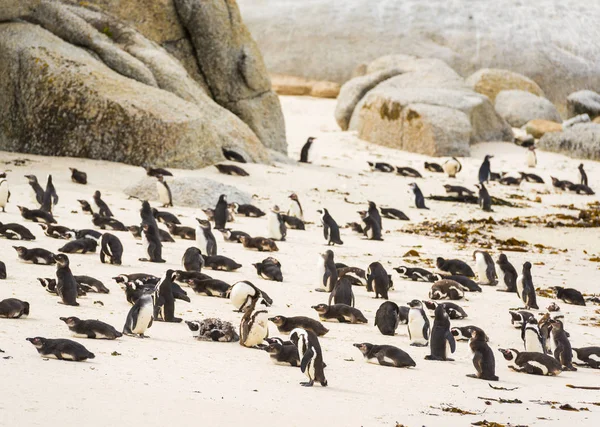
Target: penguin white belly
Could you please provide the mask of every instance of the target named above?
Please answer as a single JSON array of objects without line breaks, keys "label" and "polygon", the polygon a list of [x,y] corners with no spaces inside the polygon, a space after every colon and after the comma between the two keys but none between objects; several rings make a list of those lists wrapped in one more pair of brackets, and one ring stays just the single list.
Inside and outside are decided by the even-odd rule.
[{"label": "penguin white belly", "polygon": [[254,288],[244,283],[237,283],[232,287],[230,294],[230,300],[234,307],[239,310],[242,305],[246,302],[248,296],[253,296],[255,292]]},{"label": "penguin white belly", "polygon": [[[598,362],[600,362],[600,356],[596,355],[597,354],[593,354],[589,356],[588,359]],[[576,354],[575,355],[576,357]]]},{"label": "penguin white belly", "polygon": [[536,332],[528,328],[525,332],[525,350],[529,352],[537,352],[544,353],[541,343]]},{"label": "penguin white belly", "polygon": [[527,166],[533,168],[536,166],[537,162],[536,156],[534,152],[532,151],[528,151],[527,156]]},{"label": "penguin white belly", "polygon": [[74,360],[74,359],[73,355],[72,355],[68,353],[61,353],[61,357],[66,360]]},{"label": "penguin white belly", "polygon": [[2,181],[1,183],[0,181],[0,207],[5,207],[8,201],[8,192],[9,194],[8,184],[6,181]]},{"label": "penguin white belly", "polygon": [[520,275],[517,277],[516,286],[516,290],[520,298],[521,297],[522,299],[524,285],[523,282],[523,277],[524,276]]},{"label": "penguin white belly", "polygon": [[95,332],[96,338],[97,339],[112,339],[112,337],[109,337],[101,333],[97,332]]},{"label": "penguin white belly", "polygon": [[203,254],[207,254],[207,241],[202,227],[198,226],[196,229],[196,244],[197,248],[201,250]]},{"label": "penguin white belly", "polygon": [[368,229],[367,233],[367,237],[368,239],[372,239],[373,237],[373,229],[372,227]]},{"label": "penguin white belly", "polygon": [[505,275],[503,270],[501,269],[503,268],[498,267],[497,271],[498,279],[498,290],[507,290],[508,288],[505,282],[505,278],[504,280]]},{"label": "penguin white belly", "polygon": [[42,257],[37,257],[37,262],[41,264],[45,264],[46,262],[46,260]]},{"label": "penguin white belly", "polygon": [[548,374],[548,368],[543,364],[536,361],[528,361],[527,363],[532,366],[536,367],[542,370],[544,376]]},{"label": "penguin white belly", "polygon": [[323,259],[320,255],[319,258],[317,268],[317,286],[320,288],[325,286],[324,281],[324,276],[326,271],[325,264]]},{"label": "penguin white belly", "polygon": [[395,367],[396,365],[396,361],[393,359],[389,357],[386,356],[385,355],[383,360],[388,363],[393,364]]},{"label": "penguin white belly", "polygon": [[306,374],[309,379],[310,380],[314,380],[316,376],[315,362],[314,357],[309,362],[306,370]]},{"label": "penguin white belly", "polygon": [[161,204],[165,205],[170,203],[169,198],[169,194],[166,188],[163,184],[158,181],[157,181],[156,185],[159,201]]},{"label": "penguin white belly", "polygon": [[480,284],[489,284],[489,280],[488,280],[486,271],[487,269],[487,264],[484,257],[481,253],[477,253],[475,261],[476,261],[476,269],[477,275],[479,279]]},{"label": "penguin white belly", "polygon": [[248,333],[248,336],[245,342],[245,345],[250,347],[255,346],[261,344],[268,335],[268,318],[266,313],[261,313],[256,316],[251,328]]},{"label": "penguin white belly", "polygon": [[550,344],[550,351],[553,356],[556,349],[556,343],[552,336],[549,338]]},{"label": "penguin white belly", "polygon": [[81,338],[86,338],[88,337],[87,334],[74,333],[72,334],[74,337]]},{"label": "penguin white belly", "polygon": [[42,357],[55,359],[59,359],[58,358],[55,354],[51,353],[53,354],[43,354]]},{"label": "penguin white belly", "polygon": [[455,176],[457,172],[458,168],[458,164],[457,163],[453,161],[448,161],[450,162],[446,162],[443,166],[444,171],[450,176]]},{"label": "penguin white belly", "polygon": [[288,215],[291,216],[301,219],[303,219],[302,217],[302,213],[298,204],[294,201],[292,201],[289,206],[288,211]]},{"label": "penguin white belly", "polygon": [[273,213],[269,213],[268,224],[268,237],[272,239],[279,240],[280,240],[282,236],[281,233],[279,220],[277,216]]},{"label": "penguin white belly", "polygon": [[409,314],[409,318],[408,327],[411,339],[410,339],[412,343],[420,343],[424,344],[428,341],[423,337],[423,330],[425,323],[420,312],[418,312],[414,315]]},{"label": "penguin white belly", "polygon": [[153,316],[153,304],[148,304],[141,307],[138,313],[137,319],[133,319],[135,323],[133,329],[132,327],[132,332],[136,334],[143,334],[147,329],[149,323]]}]

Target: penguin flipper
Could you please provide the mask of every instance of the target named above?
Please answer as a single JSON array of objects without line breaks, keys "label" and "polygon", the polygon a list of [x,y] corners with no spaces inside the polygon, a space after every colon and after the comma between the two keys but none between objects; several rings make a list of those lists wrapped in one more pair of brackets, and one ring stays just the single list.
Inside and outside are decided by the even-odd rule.
[{"label": "penguin flipper", "polygon": [[456,342],[453,335],[451,333],[449,329],[446,333],[446,338],[448,342],[450,345],[451,353],[454,353],[456,349]]},{"label": "penguin flipper", "polygon": [[315,355],[312,347],[308,347],[304,354],[303,355],[300,368],[301,368],[301,372],[304,373],[309,363]]},{"label": "penguin flipper", "polygon": [[329,227],[326,222],[325,224],[324,222],[323,227],[323,231],[324,237],[327,241],[329,238]]},{"label": "penguin flipper", "polygon": [[483,357],[481,352],[478,351],[474,353],[473,360],[473,364],[478,374],[481,374],[483,371]]}]

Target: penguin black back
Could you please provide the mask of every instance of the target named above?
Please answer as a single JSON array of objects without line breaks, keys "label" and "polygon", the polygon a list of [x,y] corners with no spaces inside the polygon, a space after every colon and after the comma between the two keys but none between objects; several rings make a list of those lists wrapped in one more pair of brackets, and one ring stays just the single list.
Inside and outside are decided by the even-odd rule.
[{"label": "penguin black back", "polygon": [[315,138],[313,137],[308,137],[307,141],[306,142],[303,146],[301,150],[300,160],[298,160],[302,163],[309,163],[308,159],[309,155],[309,152]]},{"label": "penguin black back", "polygon": [[412,183],[408,185],[411,187],[415,197],[415,204],[416,208],[421,209],[429,209],[429,208],[425,206],[425,202],[424,197],[420,189],[416,183]]},{"label": "penguin black back", "polygon": [[227,199],[225,194],[221,194],[216,205],[214,212],[214,221],[215,223],[214,228],[218,230],[225,229],[227,221],[227,207],[228,209]]},{"label": "penguin black back", "polygon": [[228,149],[224,147],[222,147],[222,152],[224,156],[227,160],[233,161],[241,163],[246,163],[246,161],[244,157],[240,154],[233,150]]},{"label": "penguin black back", "polygon": [[478,189],[478,203],[481,209],[486,212],[493,212],[492,207],[492,201],[488,191],[483,183],[475,185]]},{"label": "penguin black back", "polygon": [[68,256],[63,254],[57,254],[55,258],[57,265],[56,275],[57,279],[57,283],[56,287],[57,293],[65,305],[79,306],[76,300],[78,293],[78,285],[71,271],[69,264],[70,264]]},{"label": "penguin black back", "polygon": [[378,262],[374,262],[369,265],[367,272],[367,292],[375,291],[375,298],[379,298],[379,296],[387,300],[388,298],[388,291],[390,287],[390,280],[388,275],[382,264]]},{"label": "penguin black back", "polygon": [[588,186],[588,178],[586,172],[585,172],[583,163],[581,164],[580,164],[578,168],[580,175],[580,184],[583,185]]},{"label": "penguin black back", "polygon": [[430,345],[431,354],[425,357],[426,360],[449,361],[454,360],[447,357],[447,342],[450,346],[451,353],[454,353],[456,346],[455,340],[450,330],[450,321],[447,313],[442,305],[438,305],[435,310],[435,317],[431,332]]},{"label": "penguin black back", "polygon": [[480,185],[481,184],[485,182],[489,182],[491,173],[491,170],[490,159],[494,157],[491,155],[486,155],[482,164],[480,167],[478,175]]}]

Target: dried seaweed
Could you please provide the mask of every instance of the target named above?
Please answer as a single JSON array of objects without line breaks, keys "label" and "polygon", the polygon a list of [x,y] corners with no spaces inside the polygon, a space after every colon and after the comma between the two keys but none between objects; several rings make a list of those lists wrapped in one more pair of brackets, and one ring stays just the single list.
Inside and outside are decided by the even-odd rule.
[{"label": "dried seaweed", "polygon": [[511,399],[497,398],[499,399],[483,397],[478,397],[478,399],[489,401],[494,401],[500,403],[515,404],[519,404],[523,403],[521,400],[517,399]]},{"label": "dried seaweed", "polygon": [[495,386],[489,383],[488,382],[488,386],[493,389],[496,390],[509,391],[513,391],[519,389],[519,387],[509,388],[507,388],[499,386]]},{"label": "dried seaweed", "polygon": [[567,384],[566,387],[574,389],[594,390],[600,390],[600,387],[584,386],[578,386],[570,384]]},{"label": "dried seaweed", "polygon": [[405,257],[420,257],[420,253],[413,249],[411,249],[402,256]]}]

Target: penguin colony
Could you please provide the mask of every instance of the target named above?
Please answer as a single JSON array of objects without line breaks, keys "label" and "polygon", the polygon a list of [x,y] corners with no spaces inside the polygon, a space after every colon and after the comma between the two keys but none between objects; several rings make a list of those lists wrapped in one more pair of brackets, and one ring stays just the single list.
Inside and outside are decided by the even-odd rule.
[{"label": "penguin colony", "polygon": [[[475,249],[470,260],[437,257],[437,272],[414,266],[396,266],[397,278],[388,273],[383,259],[355,267],[336,262],[335,246],[343,246],[342,232],[332,213],[324,205],[316,212],[308,212],[301,204],[302,195],[292,192],[286,212],[275,205],[262,210],[255,206],[233,203],[221,194],[209,219],[198,218],[184,226],[174,214],[158,210],[176,205],[167,182],[172,175],[168,170],[147,168],[148,175],[155,177],[160,204],[153,207],[146,201],[140,204],[140,224],[127,227],[117,219],[100,191],[93,192],[90,201],[80,200],[82,214],[90,214],[90,229],[73,230],[53,216],[53,208],[60,200],[50,175],[44,189],[34,175],[26,175],[32,194],[31,207],[17,206],[10,202],[9,179],[0,178],[0,209],[19,209],[22,223],[0,223],[0,237],[25,242],[27,246],[13,245],[16,254],[12,260],[6,252],[0,266],[0,279],[6,279],[19,262],[33,264],[32,275],[39,264],[55,268],[54,277],[34,278],[63,306],[64,315],[55,320],[66,324],[63,338],[25,337],[42,357],[71,361],[99,360],[91,350],[102,351],[102,343],[85,340],[110,340],[149,337],[154,321],[173,323],[172,327],[187,327],[198,341],[231,342],[264,351],[274,363],[300,368],[300,373],[289,372],[305,386],[336,384],[327,373],[327,341],[331,334],[324,322],[339,322],[350,328],[373,326],[371,342],[353,343],[367,362],[387,367],[408,368],[436,362],[453,362],[453,353],[468,352],[472,355],[473,372],[468,377],[490,381],[501,381],[503,369],[496,366],[496,356],[502,356],[510,370],[538,375],[557,375],[564,371],[577,371],[577,366],[600,369],[600,346],[579,346],[571,338],[563,316],[554,308],[544,313],[537,301],[534,266],[525,258]],[[328,293],[319,304],[298,308],[303,315],[286,317],[276,312],[285,301],[274,301],[254,283],[257,279],[285,283],[285,266],[273,256],[255,260],[256,276],[231,283],[210,277],[206,270],[235,271],[243,266],[220,252],[220,245],[236,245],[238,251],[276,252],[285,249],[285,243],[295,237],[288,230],[305,230],[305,218],[315,219],[323,228],[322,242],[323,251],[317,255],[316,277],[311,282],[317,292]],[[460,304],[471,292],[514,292],[514,308],[506,312],[506,327],[519,327],[523,348],[502,347],[474,323]],[[171,261],[162,257],[162,244],[186,239],[191,246],[180,255],[181,269],[165,268],[160,275],[145,273],[115,275],[108,286],[99,280],[82,274],[73,260],[80,256],[95,256],[112,271],[125,263],[144,271],[146,262],[160,264]],[[107,293],[119,286],[131,307],[123,316],[123,326],[114,327],[98,319],[82,319],[75,316],[81,300],[91,293]],[[224,318],[179,318],[174,314],[185,312],[179,305],[192,302],[184,286],[198,295],[227,299],[241,316],[238,323],[223,309]],[[382,216],[391,221],[410,220],[401,210],[379,207],[374,201],[365,201],[366,211],[359,211],[361,221],[357,228],[366,240],[382,240],[385,232]],[[477,191],[458,186],[446,185],[447,194],[459,199],[476,195],[482,210],[491,212],[492,201],[487,188],[493,180],[490,154],[484,160],[477,177]],[[19,299],[3,295],[0,305],[0,317],[18,319],[35,316],[35,306],[29,306],[25,289]],[[264,222],[264,236],[254,236],[234,228],[236,214]],[[381,163],[369,163],[370,170],[413,178],[424,178],[418,170]],[[463,169],[458,159],[452,158],[442,165],[425,162],[425,172],[446,174],[452,179]],[[581,164],[579,185],[553,178],[554,188],[593,195]],[[552,289],[564,304],[586,306],[585,297],[575,289],[557,286]],[[355,294],[368,294],[383,300],[376,314],[364,312],[356,304]],[[394,281],[415,282],[414,300],[394,301]],[[430,209],[417,182],[408,185],[415,196],[415,209]],[[119,237],[128,230],[142,242],[139,247],[125,249]],[[405,335],[409,340],[398,339],[398,346],[377,343],[380,335]],[[71,179],[74,184],[90,186],[86,173],[72,168]],[[419,361],[409,347],[427,347],[429,354]],[[303,149],[301,163],[309,163],[312,137]],[[527,151],[527,166],[533,168],[538,164],[533,149]],[[40,233],[32,233],[31,222],[37,222],[45,237],[37,244]],[[246,162],[238,153],[228,149],[228,160]],[[41,246],[51,247],[49,239],[61,240],[61,246],[53,252]],[[537,175],[522,173],[522,179],[539,183]],[[522,181],[503,176],[499,182],[508,185]],[[78,342],[64,337],[85,338]],[[347,233],[344,239],[357,239]]]}]

